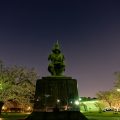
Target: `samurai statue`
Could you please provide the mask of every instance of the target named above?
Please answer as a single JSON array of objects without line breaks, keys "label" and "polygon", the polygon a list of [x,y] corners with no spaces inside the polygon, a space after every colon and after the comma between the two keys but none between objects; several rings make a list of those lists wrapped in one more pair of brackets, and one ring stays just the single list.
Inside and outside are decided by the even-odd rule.
[{"label": "samurai statue", "polygon": [[65,70],[65,68],[64,59],[65,59],[63,54],[61,52],[60,47],[58,41],[57,41],[53,47],[52,52],[48,57],[48,59],[50,62],[48,66],[48,70],[51,74],[53,76],[61,76]]}]

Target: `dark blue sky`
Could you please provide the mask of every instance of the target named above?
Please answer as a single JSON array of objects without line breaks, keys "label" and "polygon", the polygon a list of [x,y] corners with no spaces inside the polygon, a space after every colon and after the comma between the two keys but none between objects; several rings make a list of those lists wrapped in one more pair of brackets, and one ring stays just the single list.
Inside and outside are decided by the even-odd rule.
[{"label": "dark blue sky", "polygon": [[41,77],[50,75],[47,71],[48,62],[47,59],[48,55],[51,51],[53,45],[58,39],[60,43],[62,51],[66,58],[66,76],[71,76],[78,80],[79,94],[82,96],[87,96],[94,97],[97,91],[104,90],[112,89],[115,78],[113,74],[116,71],[120,71],[120,14],[120,2],[117,0],[68,0],[48,0],[44,1],[38,0],[2,0],[0,3],[0,59],[3,60],[6,65],[23,65],[27,67],[35,67]]}]

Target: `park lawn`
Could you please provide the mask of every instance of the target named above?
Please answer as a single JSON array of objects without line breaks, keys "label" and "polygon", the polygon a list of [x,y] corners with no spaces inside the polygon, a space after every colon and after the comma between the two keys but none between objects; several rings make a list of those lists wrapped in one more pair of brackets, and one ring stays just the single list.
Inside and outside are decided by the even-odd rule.
[{"label": "park lawn", "polygon": [[84,112],[83,114],[86,116],[94,116],[107,117],[120,117],[120,112],[116,112],[118,113],[111,111],[112,112],[108,111],[110,112],[100,112],[102,113],[96,112]]},{"label": "park lawn", "polygon": [[29,114],[23,113],[2,113],[0,117],[1,118],[9,118],[10,120],[23,119],[27,118],[27,117],[30,113]]},{"label": "park lawn", "polygon": [[[86,112],[82,113],[87,117],[90,118],[96,118],[96,120],[97,120],[97,117],[104,118],[103,120],[107,120],[105,119],[111,117],[115,117],[119,118],[120,116],[120,112],[117,113],[117,114],[113,112],[101,112],[103,113],[95,112]],[[0,118],[5,118],[5,120],[15,120],[24,119],[28,117],[30,113],[29,114],[23,113],[2,113],[2,116],[1,114]],[[91,120],[93,119],[89,119]]]}]

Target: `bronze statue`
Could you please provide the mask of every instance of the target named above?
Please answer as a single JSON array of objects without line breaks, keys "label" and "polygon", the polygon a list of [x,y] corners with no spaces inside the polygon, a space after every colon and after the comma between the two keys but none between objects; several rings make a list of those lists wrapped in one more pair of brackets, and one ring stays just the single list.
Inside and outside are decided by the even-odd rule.
[{"label": "bronze statue", "polygon": [[60,47],[58,41],[57,41],[52,50],[52,53],[49,55],[48,60],[52,61],[51,62],[48,66],[48,70],[51,74],[53,76],[61,76],[64,71],[65,71],[65,67],[64,60],[65,59],[63,54],[61,52]]}]

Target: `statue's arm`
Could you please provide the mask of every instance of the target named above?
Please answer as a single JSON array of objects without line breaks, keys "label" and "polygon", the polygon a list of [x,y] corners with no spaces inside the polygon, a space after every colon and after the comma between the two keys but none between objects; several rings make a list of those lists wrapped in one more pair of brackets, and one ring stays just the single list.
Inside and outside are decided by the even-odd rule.
[{"label": "statue's arm", "polygon": [[51,53],[48,57],[48,60],[52,59],[51,58]]},{"label": "statue's arm", "polygon": [[63,56],[63,60],[65,60],[64,54]]}]

